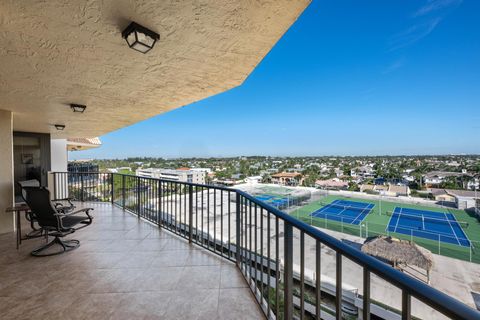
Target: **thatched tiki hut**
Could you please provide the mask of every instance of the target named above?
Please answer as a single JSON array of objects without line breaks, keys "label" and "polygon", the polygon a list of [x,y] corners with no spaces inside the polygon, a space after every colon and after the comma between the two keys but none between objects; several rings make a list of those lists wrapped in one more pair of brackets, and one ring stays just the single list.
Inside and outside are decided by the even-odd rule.
[{"label": "thatched tiki hut", "polygon": [[421,247],[410,241],[404,240],[400,240],[395,238],[384,236],[374,237],[368,238],[362,246],[361,250],[365,253],[385,261],[389,263],[396,268],[403,269],[403,266],[416,266],[427,271],[427,282],[430,283],[430,272],[433,265],[433,258],[431,252],[425,248]]}]

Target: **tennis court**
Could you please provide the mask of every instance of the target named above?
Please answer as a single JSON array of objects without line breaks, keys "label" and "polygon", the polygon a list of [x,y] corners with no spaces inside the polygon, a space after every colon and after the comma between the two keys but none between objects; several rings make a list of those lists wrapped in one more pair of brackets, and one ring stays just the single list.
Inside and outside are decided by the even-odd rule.
[{"label": "tennis court", "polygon": [[[470,242],[463,229],[460,222],[458,222],[453,214],[416,209],[397,207],[395,207],[390,219],[387,229],[389,231],[443,242],[468,247],[470,246]],[[468,226],[468,223],[463,226]]]},{"label": "tennis court", "polygon": [[292,201],[287,197],[278,196],[265,194],[259,194],[261,195],[256,195],[255,198],[259,200],[269,204],[277,208],[282,209],[286,208],[290,205],[292,205]]},{"label": "tennis court", "polygon": [[326,219],[337,221],[349,224],[358,225],[361,223],[374,207],[374,204],[369,203],[352,201],[344,200],[336,200],[326,205],[311,214],[311,216]]}]

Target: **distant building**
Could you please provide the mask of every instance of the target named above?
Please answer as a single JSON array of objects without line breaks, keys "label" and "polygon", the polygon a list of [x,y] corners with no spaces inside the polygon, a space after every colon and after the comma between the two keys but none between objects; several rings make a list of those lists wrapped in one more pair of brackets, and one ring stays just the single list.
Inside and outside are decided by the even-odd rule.
[{"label": "distant building", "polygon": [[196,183],[201,184],[205,184],[206,172],[202,171],[196,171],[189,168],[170,169],[152,168],[148,168],[146,169],[136,169],[136,175],[138,176],[172,180],[182,182]]},{"label": "distant building", "polygon": [[212,173],[212,169],[210,168],[191,168],[188,170],[200,172],[204,172],[208,174]]},{"label": "distant building", "polygon": [[319,180],[315,181],[315,186],[318,188],[335,190],[346,189],[348,188],[348,182],[342,181],[341,180],[337,178],[332,178],[334,179],[323,180]]},{"label": "distant building", "polygon": [[343,170],[339,169],[340,168],[336,168],[335,167],[334,172],[337,178],[343,176],[344,174]]},{"label": "distant building", "polygon": [[445,189],[442,189],[432,188],[430,191],[433,197],[436,201],[443,202],[455,202],[455,197],[447,192]]},{"label": "distant building", "polygon": [[106,170],[111,173],[118,173],[122,171],[131,171],[131,168],[129,167],[118,167],[116,168],[107,168]]},{"label": "distant building", "polygon": [[402,185],[368,185],[362,184],[364,185],[360,185],[360,191],[363,192],[376,193],[387,196],[391,196],[395,197],[400,196],[409,196],[411,192],[410,188],[408,186]]},{"label": "distant building", "polygon": [[290,186],[296,186],[302,183],[303,179],[302,180],[302,176],[300,173],[292,172],[280,172],[282,173],[277,173],[272,175],[271,177],[272,179],[272,183],[281,185]]},{"label": "distant building", "polygon": [[263,176],[252,176],[245,178],[245,182],[250,184],[261,183],[263,178],[261,177]]},{"label": "distant building", "polygon": [[459,209],[468,209],[475,208],[480,199],[480,192],[478,192],[467,190],[440,189],[432,188],[430,191],[437,201],[444,201],[455,202],[456,207]]},{"label": "distant building", "polygon": [[217,185],[230,187],[235,185],[241,182],[236,180],[230,179],[214,179],[213,182],[213,184]]},{"label": "distant building", "polygon": [[90,162],[86,161],[73,161],[68,163],[67,168],[69,169],[67,169],[69,173],[79,173],[94,172],[98,172],[99,170],[99,166]]},{"label": "distant building", "polygon": [[410,194],[410,189],[408,186],[402,185],[390,185],[388,191],[386,192],[390,195],[395,196],[409,196]]},{"label": "distant building", "polygon": [[358,167],[351,169],[350,175],[353,177],[360,177],[365,179],[370,178],[374,178],[375,176],[375,172],[371,166],[360,166],[362,167]]},{"label": "distant building", "polygon": [[467,173],[457,172],[435,171],[433,171],[428,173],[423,176],[423,183],[428,187],[438,186],[442,183],[449,177],[460,177],[465,175],[469,175]]},{"label": "distant building", "polygon": [[74,182],[83,180],[86,181],[96,181],[99,177],[98,173],[99,171],[99,166],[88,161],[84,161],[76,161],[68,162],[67,166],[68,174],[69,172],[68,179],[70,182]]}]

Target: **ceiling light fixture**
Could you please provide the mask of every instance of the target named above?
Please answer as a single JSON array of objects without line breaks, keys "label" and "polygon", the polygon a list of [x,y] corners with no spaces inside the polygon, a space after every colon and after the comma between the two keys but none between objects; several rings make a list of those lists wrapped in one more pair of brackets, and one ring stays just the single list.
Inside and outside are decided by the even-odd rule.
[{"label": "ceiling light fixture", "polygon": [[160,37],[160,35],[132,21],[122,33],[122,36],[126,41],[129,47],[144,54],[151,50],[156,42]]},{"label": "ceiling light fixture", "polygon": [[85,111],[86,107],[85,105],[75,104],[70,104],[70,108],[74,111],[72,112],[83,113]]},{"label": "ceiling light fixture", "polygon": [[61,131],[65,129],[65,125],[59,124],[55,124],[54,126],[57,130]]}]

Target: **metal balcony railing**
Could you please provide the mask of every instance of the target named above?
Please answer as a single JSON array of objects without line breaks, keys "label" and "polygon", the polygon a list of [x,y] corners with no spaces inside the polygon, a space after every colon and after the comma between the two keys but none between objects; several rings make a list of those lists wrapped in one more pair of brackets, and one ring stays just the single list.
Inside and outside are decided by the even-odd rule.
[{"label": "metal balcony railing", "polygon": [[[342,303],[344,292],[342,288],[342,262],[347,258],[363,269],[363,286],[359,294],[362,302],[360,318],[370,319],[372,307],[377,304],[371,297],[371,276],[375,275],[401,291],[401,308],[389,308],[399,319],[412,319],[412,297],[447,317],[454,319],[480,319],[480,313],[453,298],[326,234],[263,202],[244,192],[235,189],[110,173],[77,173],[55,172],[53,176],[53,192],[56,198],[72,197],[80,201],[110,202],[138,216],[187,239],[191,242],[235,263],[242,272],[265,315],[269,319],[306,319],[306,315],[318,319],[342,319],[346,316]],[[335,289],[330,299],[326,299],[319,288],[323,288],[321,271],[322,252],[326,246],[335,253]],[[305,267],[306,241],[314,248],[314,279],[306,280]],[[307,287],[313,293],[308,298]],[[313,255],[310,249],[307,254]]]}]

